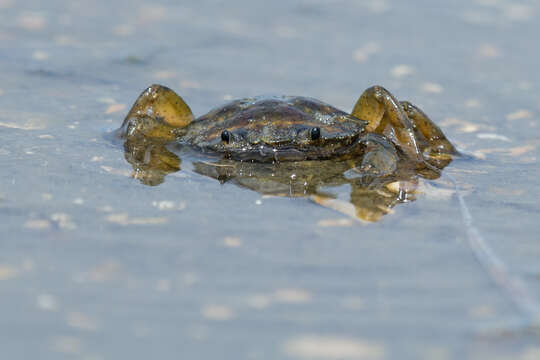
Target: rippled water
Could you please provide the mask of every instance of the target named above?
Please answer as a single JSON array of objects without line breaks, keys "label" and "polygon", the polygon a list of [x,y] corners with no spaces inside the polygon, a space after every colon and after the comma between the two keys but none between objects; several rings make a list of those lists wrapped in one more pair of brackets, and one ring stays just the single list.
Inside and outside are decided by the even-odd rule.
[{"label": "rippled water", "polygon": [[[366,1],[194,2],[49,2],[0,0],[0,42],[2,78],[0,85],[0,339],[3,355],[10,359],[223,358],[254,359],[534,359],[540,357],[540,340],[536,327],[540,298],[538,229],[540,176],[538,165],[540,97],[537,42],[539,5],[533,1]],[[379,222],[361,224],[338,212],[299,198],[265,197],[256,192],[199,175],[186,162],[185,170],[167,176],[161,185],[149,188],[134,178],[121,146],[110,137],[141,90],[154,82],[174,88],[198,115],[233,98],[266,94],[308,95],[349,111],[364,88],[381,83],[400,99],[420,105],[470,159],[453,162],[438,181],[424,181],[423,192],[416,201],[397,206]]]}]

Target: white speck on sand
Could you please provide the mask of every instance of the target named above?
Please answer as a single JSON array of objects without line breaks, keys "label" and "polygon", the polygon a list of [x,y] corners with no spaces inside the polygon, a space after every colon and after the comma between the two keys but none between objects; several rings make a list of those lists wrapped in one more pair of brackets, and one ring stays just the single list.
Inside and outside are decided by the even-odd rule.
[{"label": "white speck on sand", "polygon": [[32,58],[35,60],[40,61],[44,61],[48,59],[49,58],[49,54],[47,52],[39,50],[37,50],[32,53]]},{"label": "white speck on sand", "polygon": [[115,214],[112,214],[106,217],[106,221],[124,226],[133,225],[157,225],[164,224],[168,222],[168,218],[162,217],[133,218],[130,218],[127,213],[119,213]]},{"label": "white speck on sand", "polygon": [[220,321],[224,321],[232,319],[234,317],[234,313],[230,308],[223,305],[206,305],[201,311],[202,316],[209,320]]},{"label": "white speck on sand", "polygon": [[14,278],[18,275],[18,270],[12,266],[0,264],[0,280],[5,280],[9,279]]},{"label": "white speck on sand", "polygon": [[427,82],[423,84],[422,88],[424,92],[431,93],[439,93],[443,92],[443,89],[441,85],[436,83],[431,82]]},{"label": "white speck on sand", "polygon": [[4,127],[9,128],[25,130],[40,130],[45,128],[45,122],[41,119],[36,119],[38,118],[34,119],[31,119],[21,124],[14,122],[4,122],[0,121],[0,127]]},{"label": "white speck on sand", "polygon": [[353,58],[356,62],[363,63],[367,61],[373,55],[379,52],[381,48],[380,49],[380,45],[374,42],[369,42],[357,49],[353,52]]},{"label": "white speck on sand", "polygon": [[415,72],[415,69],[411,66],[404,64],[394,66],[391,70],[391,75],[396,78],[400,78],[411,75]]},{"label": "white speck on sand", "polygon": [[58,303],[56,298],[53,294],[44,293],[37,296],[37,307],[42,310],[47,311],[56,311],[58,307]]},{"label": "white speck on sand", "polygon": [[124,104],[110,104],[105,111],[105,114],[110,114],[118,112],[123,111],[126,109],[126,105]]},{"label": "white speck on sand", "polygon": [[242,242],[240,238],[236,237],[228,236],[223,239],[223,245],[226,247],[234,248],[243,246],[242,245]]},{"label": "white speck on sand", "polygon": [[506,119],[511,121],[515,120],[528,119],[533,117],[533,113],[531,111],[524,109],[520,109],[506,115]]},{"label": "white speck on sand", "polygon": [[50,218],[53,222],[57,223],[58,226],[62,229],[69,230],[73,230],[77,227],[68,214],[62,213],[53,213]]},{"label": "white speck on sand", "polygon": [[312,359],[338,359],[343,360],[347,359],[364,360],[374,360],[383,359],[385,354],[385,348],[379,343],[360,339],[332,336],[321,336],[308,335],[293,338],[285,343],[282,348],[287,355],[296,357]]},{"label": "white speck on sand", "polygon": [[297,304],[310,302],[312,295],[307,291],[302,289],[288,288],[284,288],[282,289],[278,289],[273,293],[273,298],[276,302],[283,303]]},{"label": "white speck on sand", "polygon": [[512,141],[507,137],[503,135],[492,133],[478,133],[477,135],[476,133],[476,137],[480,139],[493,140],[498,140],[508,142]]},{"label": "white speck on sand", "polygon": [[46,21],[45,17],[41,14],[37,13],[26,13],[19,16],[17,22],[18,26],[26,30],[35,31],[44,29],[46,26]]},{"label": "white speck on sand", "polygon": [[43,230],[51,228],[51,224],[48,220],[44,219],[30,219],[32,220],[27,220],[24,225],[24,227],[28,229],[39,230]]},{"label": "white speck on sand", "polygon": [[102,165],[101,168],[102,169],[107,172],[114,175],[119,175],[123,176],[130,177],[134,174],[131,171],[127,170],[114,168],[109,166],[106,166]]},{"label": "white speck on sand", "polygon": [[339,218],[337,219],[324,219],[320,220],[317,222],[317,226],[322,227],[338,227],[351,226],[355,223],[352,219],[346,218]]},{"label": "white speck on sand", "polygon": [[184,210],[186,207],[186,202],[184,201],[180,201],[177,203],[173,201],[168,200],[165,200],[161,201],[153,201],[151,206],[155,207],[160,210],[175,210],[179,211],[180,210]]}]

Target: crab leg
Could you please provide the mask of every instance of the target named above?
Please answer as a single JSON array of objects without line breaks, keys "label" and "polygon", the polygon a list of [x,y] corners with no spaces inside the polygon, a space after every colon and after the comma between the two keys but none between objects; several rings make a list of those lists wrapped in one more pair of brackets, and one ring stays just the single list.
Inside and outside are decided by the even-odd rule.
[{"label": "crab leg", "polygon": [[457,152],[454,146],[450,143],[441,130],[421,109],[407,101],[401,101],[400,104],[407,115],[412,121],[415,131],[421,133],[427,142],[426,148],[422,150],[429,153],[440,154],[456,154]]},{"label": "crab leg", "polygon": [[416,139],[413,122],[407,116],[398,100],[389,92],[381,86],[373,86],[364,91],[353,108],[352,115],[360,119],[368,121],[367,131],[384,135],[393,141],[398,147],[404,151],[407,156],[418,164],[424,163],[424,159]]},{"label": "crab leg", "polygon": [[360,138],[359,142],[365,145],[365,152],[359,170],[364,173],[376,176],[386,176],[391,174],[397,169],[397,153],[392,143],[384,140],[383,136],[372,133],[368,133]]}]

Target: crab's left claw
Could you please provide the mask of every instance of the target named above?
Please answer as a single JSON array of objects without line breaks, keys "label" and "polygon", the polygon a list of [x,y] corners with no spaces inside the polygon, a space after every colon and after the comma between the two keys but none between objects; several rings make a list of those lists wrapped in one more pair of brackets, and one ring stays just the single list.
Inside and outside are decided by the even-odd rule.
[{"label": "crab's left claw", "polygon": [[178,133],[192,122],[194,118],[190,108],[179,95],[172,90],[162,85],[152,85],[143,91],[130,110],[118,132],[120,137],[126,138],[141,137],[149,139],[168,141],[174,140]]},{"label": "crab's left claw", "polygon": [[400,103],[407,115],[412,121],[415,132],[426,140],[422,147],[423,152],[431,155],[438,154],[457,155],[458,153],[454,146],[450,142],[439,127],[418,107],[407,101],[401,101]]},{"label": "crab's left claw", "polygon": [[441,130],[423,111],[416,106],[406,101],[399,102],[390,92],[380,86],[374,86],[364,91],[353,108],[352,115],[369,123],[365,129],[370,133],[380,134],[387,137],[415,163],[418,170],[426,171],[424,177],[435,178],[440,175],[440,170],[450,163],[452,156],[458,154],[454,146],[450,143]]}]

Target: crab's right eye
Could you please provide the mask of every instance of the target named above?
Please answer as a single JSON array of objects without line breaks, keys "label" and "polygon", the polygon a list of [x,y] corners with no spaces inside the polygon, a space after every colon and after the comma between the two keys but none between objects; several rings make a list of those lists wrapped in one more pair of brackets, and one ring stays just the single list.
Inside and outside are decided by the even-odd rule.
[{"label": "crab's right eye", "polygon": [[221,140],[226,143],[228,144],[230,142],[231,136],[230,132],[228,130],[224,130],[221,134]]},{"label": "crab's right eye", "polygon": [[310,132],[311,138],[312,140],[316,140],[320,138],[321,134],[320,128],[318,127],[313,127]]}]

